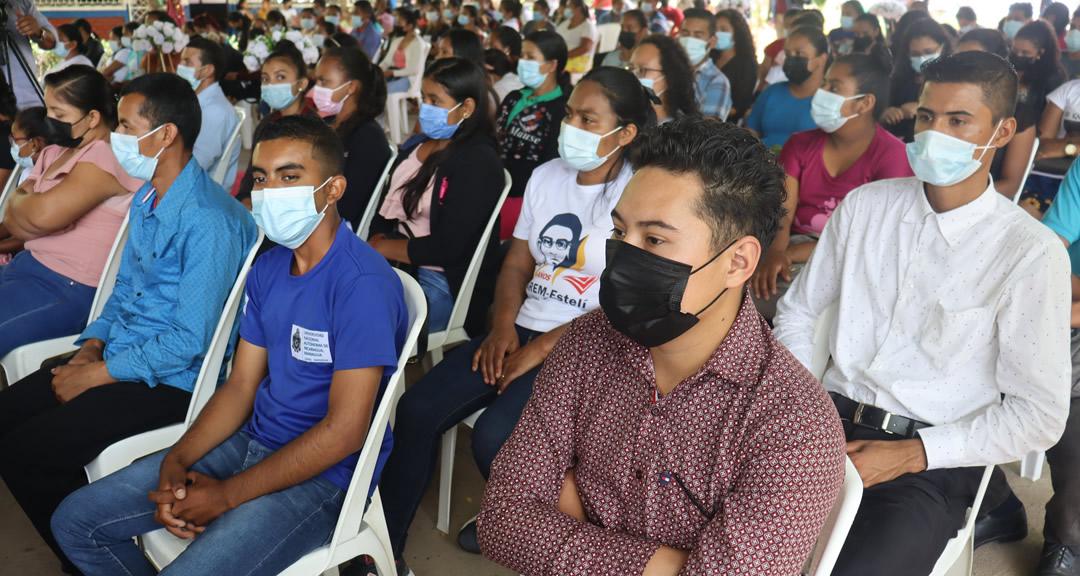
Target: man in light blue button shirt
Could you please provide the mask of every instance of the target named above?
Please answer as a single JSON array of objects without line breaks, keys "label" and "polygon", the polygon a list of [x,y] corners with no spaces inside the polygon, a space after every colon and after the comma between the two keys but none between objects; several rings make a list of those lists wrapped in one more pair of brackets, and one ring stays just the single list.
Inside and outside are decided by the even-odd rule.
[{"label": "man in light blue button shirt", "polygon": [[[192,145],[200,134],[201,114],[195,92],[175,74],[149,74],[128,84],[118,105],[119,125],[111,143],[122,167],[134,177],[148,179],[132,200],[129,216],[129,232],[113,292],[98,319],[88,326],[77,342],[82,347],[66,365],[50,364],[0,393],[0,476],[47,543],[70,569],[51,534],[49,519],[63,498],[87,481],[82,468],[113,442],[184,420],[194,384],[226,299],[258,232],[250,213],[209,178],[192,155]],[[140,138],[128,149],[121,143],[123,134]]]},{"label": "man in light blue button shirt", "polygon": [[236,146],[228,157],[224,157],[228,141],[239,121],[235,110],[222,91],[219,82],[226,74],[224,49],[215,42],[199,37],[193,37],[182,52],[181,63],[177,70],[178,75],[186,78],[198,96],[198,101],[202,111],[202,125],[205,129],[200,134],[194,145],[193,153],[200,166],[212,175],[217,169],[220,162],[228,162],[228,167],[223,185],[227,190],[231,190],[235,183],[240,147]]}]

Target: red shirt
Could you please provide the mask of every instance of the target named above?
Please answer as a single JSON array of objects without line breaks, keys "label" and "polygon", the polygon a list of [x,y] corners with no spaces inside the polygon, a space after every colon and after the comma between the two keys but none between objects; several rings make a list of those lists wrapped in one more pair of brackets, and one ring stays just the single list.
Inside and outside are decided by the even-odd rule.
[{"label": "red shirt", "polygon": [[668,19],[672,23],[671,36],[678,36],[684,17],[683,11],[673,6],[663,7],[661,6],[656,9]]},{"label": "red shirt", "polygon": [[779,157],[779,163],[784,167],[786,174],[799,182],[799,199],[792,223],[792,233],[820,235],[828,218],[848,193],[862,185],[875,181],[914,176],[906,156],[905,143],[877,124],[874,138],[862,156],[847,170],[835,176],[829,173],[823,158],[824,148],[829,135],[820,129],[795,133],[785,143]]},{"label": "red shirt", "polygon": [[[519,424],[494,461],[477,524],[480,545],[486,556],[518,573],[553,575],[640,574],[662,544],[691,552],[682,574],[797,575],[808,557],[843,483],[845,440],[837,412],[824,389],[775,338],[747,295],[728,335],[705,365],[654,404],[655,377],[650,352],[613,329],[601,309],[583,315],[572,323],[546,359]],[[565,472],[573,468],[589,522],[581,522],[556,510]]]}]

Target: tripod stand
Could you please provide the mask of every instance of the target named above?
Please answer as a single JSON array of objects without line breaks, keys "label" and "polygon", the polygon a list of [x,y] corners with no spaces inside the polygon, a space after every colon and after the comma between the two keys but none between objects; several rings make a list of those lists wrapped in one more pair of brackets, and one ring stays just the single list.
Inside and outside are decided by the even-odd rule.
[{"label": "tripod stand", "polygon": [[40,101],[44,104],[43,91],[32,68],[28,64],[17,43],[7,28],[8,14],[6,1],[0,0],[0,54],[3,58],[2,63],[9,88],[14,92],[15,86],[10,55],[13,54],[28,81],[33,87]]}]

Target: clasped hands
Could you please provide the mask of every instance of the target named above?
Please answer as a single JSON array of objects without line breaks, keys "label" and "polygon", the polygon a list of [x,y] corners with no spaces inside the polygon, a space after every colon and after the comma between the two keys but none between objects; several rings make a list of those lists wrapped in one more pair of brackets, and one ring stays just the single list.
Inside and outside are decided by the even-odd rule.
[{"label": "clasped hands", "polygon": [[490,386],[497,386],[500,395],[510,383],[542,363],[547,353],[537,339],[521,347],[517,331],[512,326],[508,328],[496,328],[484,341],[473,357],[472,370],[481,372],[484,382]]},{"label": "clasped hands", "polygon": [[177,460],[169,455],[162,461],[158,490],[149,493],[149,499],[157,505],[154,517],[155,521],[162,525],[172,534],[182,539],[191,539],[205,531],[206,526],[222,514],[233,508],[227,495],[226,483],[193,470],[188,470]]},{"label": "clasped hands", "polygon": [[67,403],[87,390],[94,387],[117,382],[108,372],[106,363],[103,359],[104,344],[99,340],[93,339],[84,343],[76,355],[65,365],[55,367],[51,371],[54,377],[52,381],[52,388],[57,399],[61,403]]}]

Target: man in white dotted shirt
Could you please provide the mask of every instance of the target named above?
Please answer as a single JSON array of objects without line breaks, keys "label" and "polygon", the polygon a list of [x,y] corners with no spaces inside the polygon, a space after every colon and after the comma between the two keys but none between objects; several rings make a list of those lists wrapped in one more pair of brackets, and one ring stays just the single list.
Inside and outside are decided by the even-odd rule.
[{"label": "man in white dotted shirt", "polygon": [[1013,461],[1054,445],[1062,434],[1069,411],[1070,379],[1069,328],[1069,261],[1062,244],[1055,235],[995,191],[989,172],[994,150],[1007,145],[1014,135],[1017,76],[1007,61],[986,52],[965,52],[934,61],[923,67],[924,85],[916,118],[916,137],[906,151],[916,178],[873,182],[852,192],[831,216],[812,258],[778,307],[775,335],[806,365],[811,364],[815,323],[825,309],[836,303],[839,316],[828,337],[833,364],[822,379],[844,421],[850,455],[866,487],[858,514],[833,574],[926,575],[963,522],[985,466]]}]

